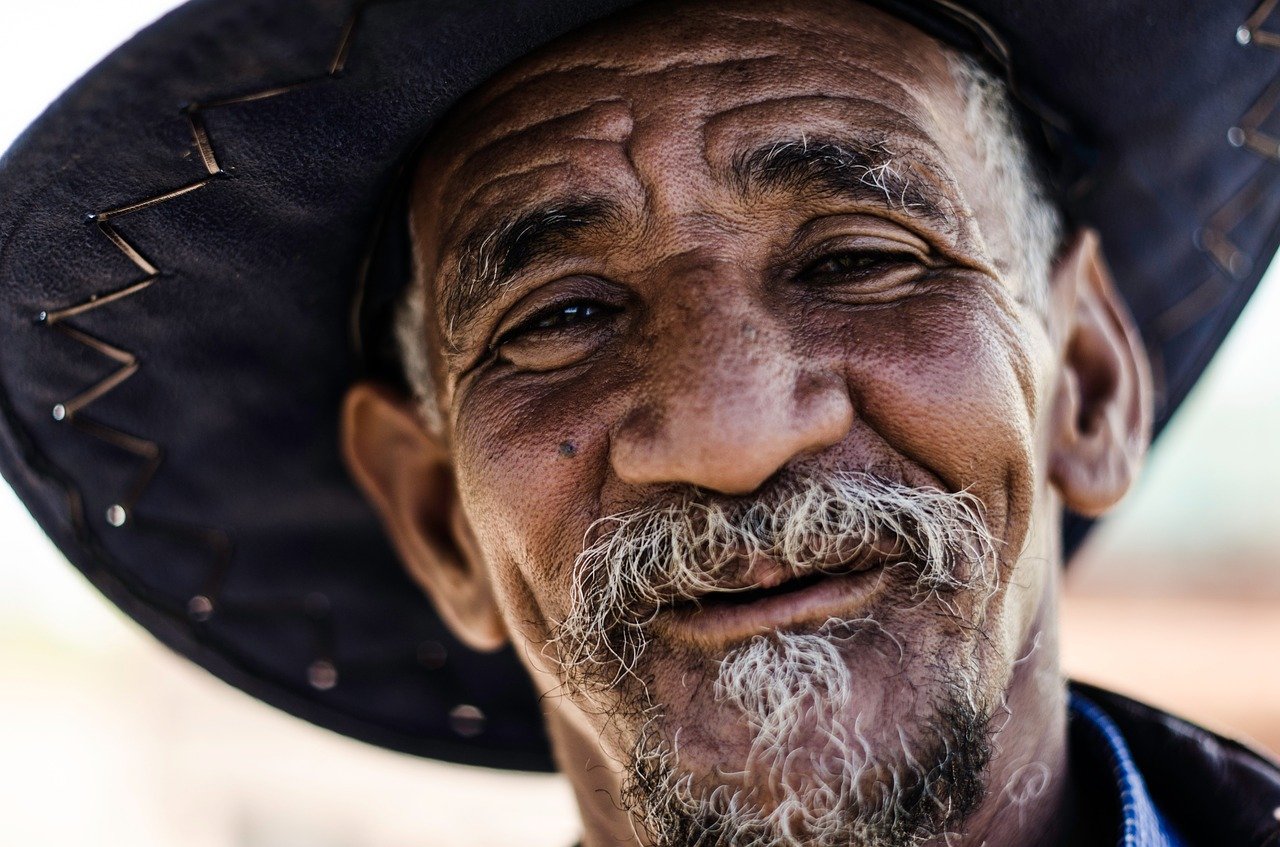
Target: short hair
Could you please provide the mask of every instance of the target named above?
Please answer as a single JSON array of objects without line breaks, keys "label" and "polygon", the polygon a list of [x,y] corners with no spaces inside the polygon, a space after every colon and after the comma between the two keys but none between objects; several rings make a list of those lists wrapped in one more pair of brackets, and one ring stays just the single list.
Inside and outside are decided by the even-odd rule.
[{"label": "short hair", "polygon": [[993,186],[995,196],[1000,198],[1007,231],[1018,249],[1015,271],[1022,286],[1022,299],[1043,316],[1047,310],[1049,272],[1062,240],[1062,215],[1051,197],[1043,164],[1033,155],[1006,83],[991,73],[975,58],[968,54],[952,51],[948,57],[952,73],[961,91],[965,105],[965,129],[974,144],[986,178]]},{"label": "short hair", "polygon": [[[949,50],[950,69],[965,103],[965,130],[974,143],[986,178],[994,186],[994,195],[1001,198],[1005,223],[1018,252],[1014,270],[1021,284],[1022,300],[1040,314],[1046,314],[1049,270],[1061,242],[1062,217],[1047,188],[1043,167],[1033,156],[1005,82],[987,70],[974,56]],[[433,432],[443,432],[443,419],[432,375],[425,330],[427,279],[419,272],[401,294],[394,309],[393,329],[402,372],[426,426]]]}]

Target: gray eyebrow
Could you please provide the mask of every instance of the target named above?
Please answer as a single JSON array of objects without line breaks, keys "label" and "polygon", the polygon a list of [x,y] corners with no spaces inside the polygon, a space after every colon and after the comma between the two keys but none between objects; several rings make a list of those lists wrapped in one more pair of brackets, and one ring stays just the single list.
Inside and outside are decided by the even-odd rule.
[{"label": "gray eyebrow", "polygon": [[565,202],[553,201],[500,219],[497,223],[482,227],[467,237],[459,251],[456,283],[447,287],[442,298],[442,312],[450,335],[458,324],[465,323],[480,306],[498,294],[513,276],[536,260],[559,252],[587,230],[612,224],[620,215],[618,204],[606,198],[594,197]]},{"label": "gray eyebrow", "polygon": [[776,141],[734,156],[729,168],[731,180],[743,194],[782,190],[849,196],[864,200],[869,199],[886,206],[954,226],[949,204],[920,179],[912,179],[900,160],[883,143],[830,139],[802,138]]}]

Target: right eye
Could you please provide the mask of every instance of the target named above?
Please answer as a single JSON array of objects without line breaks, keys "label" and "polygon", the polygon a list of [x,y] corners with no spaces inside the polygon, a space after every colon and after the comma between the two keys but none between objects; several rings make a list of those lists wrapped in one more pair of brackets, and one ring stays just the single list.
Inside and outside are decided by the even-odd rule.
[{"label": "right eye", "polygon": [[613,317],[621,311],[622,307],[588,299],[573,299],[543,308],[498,336],[491,348],[498,357],[520,370],[547,371],[572,365],[587,357],[610,337]]},{"label": "right eye", "polygon": [[494,343],[495,348],[500,347],[514,340],[531,334],[564,330],[598,319],[603,316],[617,311],[616,307],[589,300],[576,300],[552,306],[539,311],[515,327],[503,333]]}]

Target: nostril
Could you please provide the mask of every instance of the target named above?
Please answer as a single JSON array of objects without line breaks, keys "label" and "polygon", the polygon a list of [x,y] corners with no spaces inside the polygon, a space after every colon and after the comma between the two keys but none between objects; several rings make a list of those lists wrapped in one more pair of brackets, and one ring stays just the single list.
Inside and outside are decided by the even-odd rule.
[{"label": "nostril", "polygon": [[839,392],[843,393],[844,386],[839,377],[831,373],[803,372],[796,377],[793,393],[793,397],[798,407],[803,408],[815,399],[829,393]]}]

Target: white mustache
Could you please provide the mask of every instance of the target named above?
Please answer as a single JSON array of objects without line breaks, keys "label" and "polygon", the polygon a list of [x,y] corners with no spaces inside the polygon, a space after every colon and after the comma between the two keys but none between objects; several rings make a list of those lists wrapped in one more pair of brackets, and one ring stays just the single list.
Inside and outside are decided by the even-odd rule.
[{"label": "white mustache", "polygon": [[909,486],[864,472],[804,477],[768,499],[734,503],[691,495],[671,504],[646,506],[596,520],[587,531],[585,546],[573,565],[571,608],[552,636],[562,671],[571,681],[611,686],[631,672],[647,644],[646,623],[666,606],[718,590],[743,588],[744,564],[767,558],[799,576],[836,569],[864,556],[887,556],[914,569],[916,587],[922,591],[954,591],[986,583],[996,543],[984,520],[982,502],[970,493]]}]

